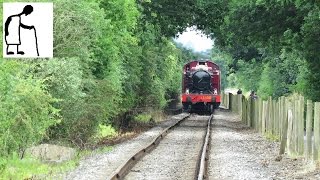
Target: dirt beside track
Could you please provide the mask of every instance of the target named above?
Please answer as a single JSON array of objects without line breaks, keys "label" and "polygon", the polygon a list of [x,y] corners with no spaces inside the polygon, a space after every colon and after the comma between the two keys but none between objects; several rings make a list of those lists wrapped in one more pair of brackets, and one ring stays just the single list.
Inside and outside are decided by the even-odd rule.
[{"label": "dirt beside track", "polygon": [[286,157],[286,154],[280,159],[278,155],[279,151],[279,142],[272,142],[267,140],[259,134],[250,129],[241,123],[238,116],[224,110],[220,110],[215,113],[213,123],[209,167],[209,180],[217,179],[222,180],[235,179],[239,180],[264,179],[320,179],[320,175],[319,171],[314,169],[310,163],[301,158],[294,159]]}]

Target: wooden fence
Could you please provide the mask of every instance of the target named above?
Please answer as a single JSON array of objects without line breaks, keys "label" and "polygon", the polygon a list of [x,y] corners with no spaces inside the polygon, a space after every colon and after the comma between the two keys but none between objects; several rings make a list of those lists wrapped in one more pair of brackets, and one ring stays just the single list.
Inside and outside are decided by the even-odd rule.
[{"label": "wooden fence", "polygon": [[320,102],[313,102],[309,100],[305,101],[304,97],[298,95],[294,95],[290,97],[281,97],[277,99],[272,99],[271,97],[266,101],[259,99],[246,98],[242,95],[234,95],[230,93],[228,94],[222,94],[222,101],[221,105],[240,115],[243,122],[269,138],[275,139],[281,141],[280,154],[286,152],[291,156],[302,156],[310,160],[320,160]]}]

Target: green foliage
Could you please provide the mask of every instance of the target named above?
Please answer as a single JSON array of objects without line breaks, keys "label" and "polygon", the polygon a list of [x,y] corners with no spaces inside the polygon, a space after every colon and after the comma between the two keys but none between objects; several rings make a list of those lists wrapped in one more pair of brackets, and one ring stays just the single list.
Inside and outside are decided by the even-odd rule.
[{"label": "green foliage", "polygon": [[[52,169],[35,161],[24,159],[20,161],[15,157],[11,159],[11,154],[22,153],[26,147],[48,140],[65,140],[82,148],[90,141],[94,141],[95,137],[113,136],[116,132],[109,124],[116,124],[117,116],[120,116],[133,108],[146,107],[157,110],[164,108],[167,102],[179,95],[181,78],[181,65],[185,63],[184,52],[176,47],[172,39],[168,35],[184,29],[193,17],[182,12],[184,18],[188,18],[177,28],[171,26],[172,31],[165,28],[166,24],[172,17],[166,9],[156,7],[160,4],[166,6],[163,2],[155,2],[128,0],[91,0],[87,1],[65,0],[54,0],[54,58],[49,60],[43,59],[23,61],[0,60],[0,157],[6,157],[0,164],[6,178],[13,179],[31,178],[38,174],[47,173]],[[180,24],[180,18],[175,15],[176,23]],[[160,22],[154,17],[164,17]],[[0,15],[2,19],[2,7],[0,7]],[[26,170],[29,165],[33,170]],[[185,3],[175,2],[181,6]],[[168,15],[162,16],[163,11]]]},{"label": "green foliage", "polygon": [[[320,100],[319,84],[320,74],[318,73],[320,56],[318,52],[320,39],[319,1],[276,1],[256,0],[240,1],[236,0],[227,2],[221,1],[219,3],[215,1],[198,1],[198,7],[203,10],[198,13],[208,13],[214,19],[202,18],[194,24],[215,38],[215,43],[219,49],[223,51],[226,55],[232,55],[232,60],[227,63],[229,69],[228,78],[230,80],[229,85],[234,85],[248,90],[252,89],[255,90],[259,89],[263,96],[271,95],[277,97],[297,91],[314,100]],[[214,10],[219,9],[220,16],[215,14]],[[263,82],[258,82],[260,78]]]},{"label": "green foliage", "polygon": [[305,18],[305,22],[302,27],[302,37],[303,41],[302,52],[303,52],[305,57],[308,64],[308,68],[310,71],[309,75],[307,77],[307,84],[309,88],[310,89],[306,89],[306,94],[313,99],[313,100],[318,101],[320,100],[320,75],[319,71],[320,65],[319,66],[320,56],[319,52],[320,44],[320,8],[320,4],[318,1],[317,5],[313,6]]},{"label": "green foliage", "polygon": [[40,63],[35,67],[36,75],[40,79],[45,79],[45,83],[48,88],[48,90],[52,96],[61,100],[53,104],[54,108],[61,109],[60,114],[62,116],[62,120],[60,124],[51,130],[51,135],[58,137],[66,137],[72,140],[85,140],[91,136],[94,132],[94,128],[98,122],[95,117],[90,110],[94,109],[86,100],[88,95],[91,91],[84,92],[84,85],[83,72],[81,69],[80,60],[77,58],[70,58],[66,59],[54,59],[50,61],[44,61]]},{"label": "green foliage", "polygon": [[94,0],[87,1],[69,0],[56,0],[54,3],[54,31],[55,29],[54,38],[54,57],[79,57],[87,61],[92,54],[92,46],[101,38],[102,34],[102,28],[105,23],[109,23],[104,21],[104,15],[103,10],[99,7],[99,3]]},{"label": "green foliage", "polygon": [[99,154],[108,152],[108,151],[112,150],[112,146],[103,146],[105,147],[98,148],[94,150],[86,150],[78,151],[77,155],[71,160],[60,163],[46,163],[36,159],[27,156],[21,159],[16,152],[5,159],[3,158],[0,159],[0,175],[1,179],[56,179],[62,174],[73,169],[78,166],[80,161],[83,157],[95,154]]},{"label": "green foliage", "polygon": [[269,64],[266,64],[262,72],[261,79],[259,83],[259,87],[258,91],[259,97],[260,97],[265,100],[266,99],[270,96],[272,96],[274,91],[274,86],[271,78],[273,74],[272,73],[272,69]]},{"label": "green foliage", "polygon": [[228,75],[229,71],[228,66],[229,62],[232,61],[232,58],[225,53],[216,49],[213,49],[212,56],[212,61],[219,65],[221,73],[220,75],[221,77],[221,89],[223,90],[229,86],[235,87],[235,83],[234,85],[233,82],[230,78],[232,78],[233,77],[229,76],[230,77],[228,81]]},{"label": "green foliage", "polygon": [[110,125],[107,125],[99,124],[98,129],[95,135],[94,136],[95,139],[100,139],[108,137],[113,137],[117,135],[117,133],[115,129]]},{"label": "green foliage", "polygon": [[141,66],[139,61],[141,54],[141,49],[138,45],[138,38],[134,34],[139,16],[139,12],[137,9],[135,1],[131,0],[122,0],[118,1],[110,0],[103,0],[100,5],[103,9],[105,14],[104,16],[107,23],[102,27],[103,35],[98,42],[98,47],[95,51],[95,59],[93,75],[99,79],[98,82],[97,89],[99,93],[95,96],[99,97],[97,99],[101,104],[104,109],[105,118],[103,120],[109,119],[135,106],[138,102],[137,93],[140,84]]},{"label": "green foliage", "polygon": [[[142,21],[143,23],[148,22],[159,27],[160,34],[167,37],[173,37],[179,32],[183,32],[186,28],[190,26],[190,22],[193,22],[195,13],[197,10],[197,1],[191,0],[164,0],[158,1],[146,0],[138,1],[143,14]],[[180,10],[176,10],[178,6]]]},{"label": "green foliage", "polygon": [[[319,71],[320,27],[319,1],[310,1],[248,0],[244,1],[190,0],[139,1],[131,0],[91,0],[87,1],[65,0],[56,0],[54,10],[54,59],[45,61],[31,61],[27,63],[5,60],[0,62],[0,118],[5,120],[0,122],[0,155],[4,156],[23,149],[27,146],[38,143],[45,138],[64,138],[75,144],[85,145],[94,135],[103,136],[114,130],[102,125],[116,124],[116,118],[136,107],[146,107],[157,109],[165,108],[167,102],[179,95],[181,83],[181,68],[184,63],[192,59],[211,57],[221,68],[222,88],[237,86],[247,90],[257,90],[262,99],[270,96],[279,97],[296,91],[304,93],[314,100],[320,100],[320,75]],[[195,26],[214,38],[216,47],[212,52],[197,53],[173,43],[172,37],[191,26]],[[0,16],[2,16],[2,8],[0,8]],[[144,116],[139,119],[149,119]]]},{"label": "green foliage", "polygon": [[51,105],[58,101],[50,95],[47,91],[42,80],[35,78],[30,74],[28,72],[28,66],[14,61],[6,61],[0,60],[0,120],[0,157],[9,155],[14,151],[22,153],[26,147],[39,142],[44,138],[48,137],[47,133],[47,129],[59,122],[58,110]]},{"label": "green foliage", "polygon": [[312,94],[312,89],[308,87],[308,83],[307,78],[311,76],[310,74],[311,74],[310,70],[308,70],[306,63],[308,62],[304,61],[304,64],[299,67],[299,74],[297,76],[297,84],[293,86],[292,92],[293,91],[307,94],[309,98]]},{"label": "green foliage", "polygon": [[30,157],[25,157],[22,159],[16,154],[12,155],[6,159],[0,159],[0,173],[1,179],[35,179],[52,178],[57,174],[65,172],[72,169],[76,167],[78,163],[80,158],[78,157],[73,160],[59,164],[52,164],[44,163],[38,160],[34,159]]},{"label": "green foliage", "polygon": [[147,113],[143,114],[139,114],[134,117],[134,120],[138,122],[147,123],[149,123],[152,118],[151,114],[145,114]]},{"label": "green foliage", "polygon": [[228,75],[227,79],[228,85],[227,87],[236,87],[241,88],[241,84],[238,82],[237,75],[234,73],[232,73]]},{"label": "green foliage", "polygon": [[20,159],[20,157],[16,154],[11,155],[8,159],[1,159],[0,162],[0,166],[1,166],[0,170],[0,174],[1,178],[6,179],[22,179],[31,178],[42,174],[49,173],[48,169],[48,165],[42,164],[40,161],[28,158]]},{"label": "green foliage", "polygon": [[262,67],[261,63],[257,63],[254,58],[253,60],[249,61],[250,62],[245,62],[242,60],[241,59],[238,63],[239,68],[237,74],[236,73],[238,82],[240,82],[242,88],[247,91],[253,91],[251,90],[257,91],[257,89],[258,89],[261,76],[260,76],[262,71]]}]

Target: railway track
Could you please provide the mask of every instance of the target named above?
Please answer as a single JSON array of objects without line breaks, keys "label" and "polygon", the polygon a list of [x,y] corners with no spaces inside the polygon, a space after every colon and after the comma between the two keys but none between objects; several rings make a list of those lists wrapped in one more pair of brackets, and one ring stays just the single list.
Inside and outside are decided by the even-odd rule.
[{"label": "railway track", "polygon": [[209,149],[211,122],[213,118],[213,115],[209,116],[204,116],[192,115],[178,121],[171,126],[165,129],[147,145],[139,150],[123,164],[114,171],[108,179],[116,180],[121,179],[142,179],[140,178],[148,179],[148,177],[155,179],[165,178],[164,176],[172,178],[174,177],[183,179],[188,178],[197,179],[199,180],[206,179],[207,171],[207,162]]}]

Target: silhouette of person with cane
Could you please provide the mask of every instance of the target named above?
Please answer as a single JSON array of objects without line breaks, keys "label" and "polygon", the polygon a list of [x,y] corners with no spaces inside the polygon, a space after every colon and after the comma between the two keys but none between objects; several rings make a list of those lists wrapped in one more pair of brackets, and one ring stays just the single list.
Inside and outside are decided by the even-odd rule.
[{"label": "silhouette of person with cane", "polygon": [[27,16],[33,12],[33,7],[30,5],[26,5],[21,13],[16,15],[11,15],[13,16],[8,17],[5,23],[5,39],[7,46],[7,47],[6,51],[7,55],[12,55],[15,53],[11,51],[9,53],[9,46],[16,45],[17,45],[17,54],[23,55],[26,54],[22,51],[19,51],[19,45],[21,45],[20,32],[20,27],[26,29],[30,29],[28,30],[34,29],[35,36],[36,42],[37,55],[39,56],[37,41],[36,28],[35,30],[34,26],[28,26],[21,23],[21,16],[23,15]]}]

